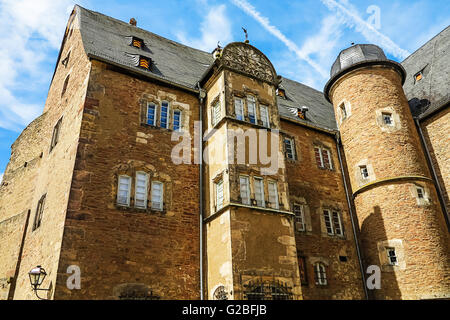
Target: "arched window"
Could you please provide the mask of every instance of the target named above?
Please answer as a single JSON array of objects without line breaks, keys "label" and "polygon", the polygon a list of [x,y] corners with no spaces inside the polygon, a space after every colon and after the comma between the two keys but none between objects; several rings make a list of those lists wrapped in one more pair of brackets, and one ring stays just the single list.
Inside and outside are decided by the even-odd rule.
[{"label": "arched window", "polygon": [[324,264],[319,262],[320,263],[316,263],[314,267],[315,273],[316,286],[317,285],[327,285],[327,281],[326,268]]}]

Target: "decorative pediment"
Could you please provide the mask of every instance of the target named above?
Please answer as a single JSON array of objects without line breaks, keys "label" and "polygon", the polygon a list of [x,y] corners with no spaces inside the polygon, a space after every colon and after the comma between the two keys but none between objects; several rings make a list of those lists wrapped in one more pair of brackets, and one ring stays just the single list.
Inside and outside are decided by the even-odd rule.
[{"label": "decorative pediment", "polygon": [[225,66],[229,68],[249,75],[264,81],[275,84],[277,81],[277,77],[275,69],[269,59],[260,51],[256,48],[248,44],[241,42],[235,42],[226,46],[223,50],[220,62]]}]

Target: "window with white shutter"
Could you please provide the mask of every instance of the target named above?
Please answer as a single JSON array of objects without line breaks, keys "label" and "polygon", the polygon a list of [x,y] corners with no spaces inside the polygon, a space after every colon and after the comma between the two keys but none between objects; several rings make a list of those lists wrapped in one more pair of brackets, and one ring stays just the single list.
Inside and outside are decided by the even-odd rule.
[{"label": "window with white shutter", "polygon": [[125,206],[129,206],[130,204],[131,181],[131,177],[123,175],[120,175],[118,181],[118,189],[117,204],[120,205]]},{"label": "window with white shutter", "polygon": [[269,198],[270,206],[274,209],[279,209],[279,201],[278,196],[277,183],[273,181],[269,181],[268,186]]},{"label": "window with white shutter", "polygon": [[161,128],[169,129],[169,103],[165,101],[161,103],[160,122]]},{"label": "window with white shutter", "polygon": [[135,207],[144,209],[147,208],[147,200],[148,180],[148,176],[146,173],[142,172],[137,172],[136,175],[135,197]]},{"label": "window with white shutter", "polygon": [[151,203],[152,209],[162,211],[163,209],[163,183],[155,181],[152,182],[151,199]]},{"label": "window with white shutter", "polygon": [[263,180],[264,179],[255,177],[254,180],[254,185],[255,195],[256,205],[260,207],[265,207],[264,190],[264,185]]},{"label": "window with white shutter", "polygon": [[250,193],[249,178],[246,176],[241,176],[240,179],[240,193],[242,204],[249,205],[250,205]]}]

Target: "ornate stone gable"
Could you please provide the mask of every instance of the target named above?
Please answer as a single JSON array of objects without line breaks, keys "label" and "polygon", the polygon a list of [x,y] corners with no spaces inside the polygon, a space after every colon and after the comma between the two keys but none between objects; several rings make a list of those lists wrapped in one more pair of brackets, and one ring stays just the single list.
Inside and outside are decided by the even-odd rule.
[{"label": "ornate stone gable", "polygon": [[235,42],[226,46],[223,51],[220,61],[223,65],[230,68],[270,83],[277,83],[277,77],[276,72],[272,64],[264,54],[254,47],[248,44],[239,42]]}]

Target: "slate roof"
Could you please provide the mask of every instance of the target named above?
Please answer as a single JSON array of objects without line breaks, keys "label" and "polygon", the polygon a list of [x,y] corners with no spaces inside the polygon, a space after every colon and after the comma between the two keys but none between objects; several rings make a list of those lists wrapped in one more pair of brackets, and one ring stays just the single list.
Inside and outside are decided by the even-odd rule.
[{"label": "slate roof", "polygon": [[[170,83],[197,92],[197,84],[214,61],[213,54],[186,46],[124,22],[93,11],[75,5],[84,47],[88,56],[164,82]],[[408,73],[408,77],[404,87],[408,98],[413,106],[415,101],[426,99],[430,101],[430,105],[427,110],[412,107],[413,112],[425,116],[442,105],[442,101],[448,101],[450,79],[450,56],[448,51],[450,34],[450,26],[409,57],[402,63]],[[325,98],[322,92],[287,78],[282,78],[281,86],[286,92],[286,99],[278,97],[278,105],[280,116],[316,127],[330,131],[337,131],[333,107]],[[150,58],[153,63],[150,71],[138,67],[136,61],[140,55]],[[130,46],[132,36],[142,39],[145,45],[144,50]],[[412,76],[425,67],[424,78],[420,83],[414,85]],[[310,109],[306,114],[306,120],[300,119],[296,114],[295,109],[305,106]]]},{"label": "slate roof", "polygon": [[[410,104],[412,114],[422,119],[435,112],[450,102],[450,26],[449,26],[441,32],[404,60],[402,63],[407,72],[407,78],[404,87],[405,92]],[[414,76],[423,69],[423,79],[415,83]]]}]

